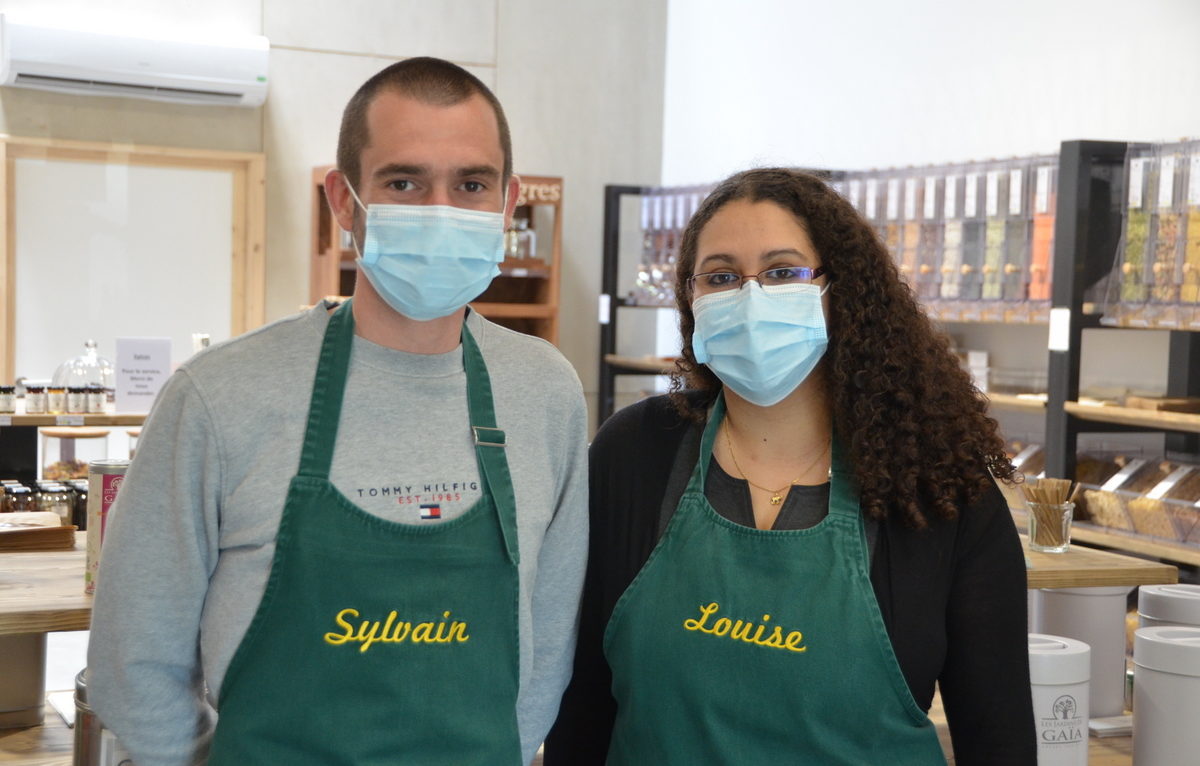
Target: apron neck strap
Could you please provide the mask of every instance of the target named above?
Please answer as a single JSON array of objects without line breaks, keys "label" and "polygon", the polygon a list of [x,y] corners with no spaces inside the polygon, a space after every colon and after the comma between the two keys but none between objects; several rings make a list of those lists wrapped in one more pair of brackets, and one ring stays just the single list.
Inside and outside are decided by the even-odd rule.
[{"label": "apron neck strap", "polygon": [[[860,517],[859,498],[857,483],[852,470],[846,461],[844,452],[835,433],[831,445],[831,481],[829,507],[829,515],[841,515],[856,518]],[[699,456],[686,492],[704,493],[709,465],[711,461],[714,444],[721,422],[725,419],[726,408],[723,390],[718,396],[711,410],[701,440]]]},{"label": "apron neck strap", "polygon": [[314,381],[299,469],[299,475],[328,479],[337,435],[354,333],[354,323],[351,299],[344,302],[329,319],[323,340]]},{"label": "apron neck strap", "polygon": [[519,549],[516,526],[516,502],[506,454],[506,433],[497,427],[490,376],[481,352],[464,319],[461,336],[464,368],[467,380],[468,409],[477,459],[485,494],[489,492],[497,508],[501,529],[510,561],[519,565]]}]

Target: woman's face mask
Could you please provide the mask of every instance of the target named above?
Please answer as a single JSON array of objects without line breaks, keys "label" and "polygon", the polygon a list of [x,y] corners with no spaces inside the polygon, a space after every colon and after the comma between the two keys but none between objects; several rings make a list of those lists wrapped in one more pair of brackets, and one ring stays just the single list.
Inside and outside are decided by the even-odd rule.
[{"label": "woman's face mask", "polygon": [[698,297],[692,304],[695,322],[692,346],[696,361],[707,365],[722,382],[743,398],[759,406],[771,406],[783,400],[809,376],[825,352],[828,342],[821,299],[824,290],[814,284],[760,286],[757,281],[748,281],[741,288]]}]

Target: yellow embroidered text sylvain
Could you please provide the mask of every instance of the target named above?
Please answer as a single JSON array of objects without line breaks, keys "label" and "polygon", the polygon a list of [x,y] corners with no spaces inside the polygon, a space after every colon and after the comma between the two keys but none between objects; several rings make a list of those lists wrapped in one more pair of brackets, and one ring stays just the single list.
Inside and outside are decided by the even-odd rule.
[{"label": "yellow embroidered text sylvain", "polygon": [[397,619],[397,611],[391,611],[385,621],[373,620],[360,620],[356,630],[350,619],[359,617],[358,609],[349,608],[339,611],[334,619],[341,631],[324,634],[324,640],[331,645],[341,645],[349,643],[360,643],[359,651],[365,653],[374,643],[401,643],[405,641],[416,644],[445,644],[468,641],[467,622],[450,621],[451,611],[445,611],[441,622],[424,622],[414,623]]},{"label": "yellow embroidered text sylvain", "polygon": [[771,615],[762,615],[762,624],[756,625],[752,622],[719,617],[708,627],[708,620],[719,611],[719,603],[713,602],[700,608],[701,617],[697,619],[688,619],[683,622],[684,629],[691,631],[697,631],[715,636],[728,638],[759,646],[801,653],[806,651],[807,647],[802,646],[803,634],[799,631],[792,631],[785,633],[781,627],[773,626],[770,633],[764,638],[763,633],[770,628],[766,625],[771,619]]}]

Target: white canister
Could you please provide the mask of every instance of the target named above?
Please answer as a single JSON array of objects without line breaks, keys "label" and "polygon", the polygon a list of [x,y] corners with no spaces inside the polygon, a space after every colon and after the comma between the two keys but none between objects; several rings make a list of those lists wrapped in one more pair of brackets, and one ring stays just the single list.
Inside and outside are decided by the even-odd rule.
[{"label": "white canister", "polygon": [[1041,610],[1039,628],[1042,633],[1071,638],[1084,642],[1091,648],[1091,662],[1089,710],[1094,718],[1122,715],[1125,707],[1126,638],[1125,629],[1126,597],[1133,586],[1109,586],[1104,587],[1043,589],[1041,593]]},{"label": "white canister", "polygon": [[1091,669],[1090,648],[1086,643],[1069,638],[1042,634],[1029,634],[1029,656],[1033,709],[1038,742],[1038,766],[1088,766],[1089,681]]},{"label": "white canister", "polygon": [[1200,708],[1200,627],[1157,626],[1137,629],[1134,640],[1134,660],[1135,668],[1133,733],[1134,763],[1138,766],[1172,766],[1195,763],[1200,753],[1200,728],[1197,724],[1196,713]]},{"label": "white canister", "polygon": [[1200,585],[1181,584],[1147,585],[1139,587],[1138,614],[1140,627],[1171,626],[1200,626]]}]

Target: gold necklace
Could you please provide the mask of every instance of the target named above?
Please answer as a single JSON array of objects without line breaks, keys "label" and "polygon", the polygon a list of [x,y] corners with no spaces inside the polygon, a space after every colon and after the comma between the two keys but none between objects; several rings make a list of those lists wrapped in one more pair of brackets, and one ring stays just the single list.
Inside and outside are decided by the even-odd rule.
[{"label": "gold necklace", "polygon": [[[798,484],[801,478],[816,464],[829,448],[829,443],[804,470],[797,478],[777,490],[773,490],[753,482],[748,477],[737,461],[729,433],[731,429],[726,425],[724,431],[728,451],[736,469],[744,480],[751,486],[771,494],[770,503],[776,506],[783,502],[783,492],[791,486]],[[831,474],[831,466],[828,474]]]}]

